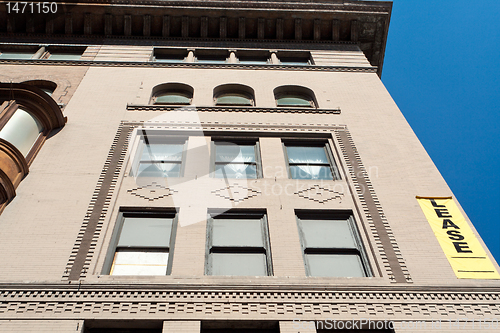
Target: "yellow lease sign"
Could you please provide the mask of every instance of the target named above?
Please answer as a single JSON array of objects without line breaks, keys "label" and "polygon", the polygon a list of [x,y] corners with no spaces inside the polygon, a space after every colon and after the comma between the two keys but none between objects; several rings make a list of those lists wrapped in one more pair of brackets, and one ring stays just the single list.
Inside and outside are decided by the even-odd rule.
[{"label": "yellow lease sign", "polygon": [[480,243],[451,197],[444,198],[440,197],[416,197],[453,270],[458,278],[467,279],[500,279],[500,276]]}]

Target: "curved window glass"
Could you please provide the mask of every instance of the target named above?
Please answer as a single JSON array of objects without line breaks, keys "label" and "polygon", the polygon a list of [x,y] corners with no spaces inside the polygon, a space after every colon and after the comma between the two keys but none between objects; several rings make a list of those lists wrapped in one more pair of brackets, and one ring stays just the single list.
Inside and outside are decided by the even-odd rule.
[{"label": "curved window glass", "polygon": [[54,89],[46,88],[39,88],[43,91],[47,94],[47,95],[52,96]]},{"label": "curved window glass", "polygon": [[253,100],[241,94],[229,93],[219,95],[216,99],[216,105],[230,105],[249,106],[253,106]]},{"label": "curved window glass", "polygon": [[0,138],[4,139],[12,144],[26,157],[40,134],[43,130],[43,127],[35,117],[23,109],[19,108],[14,113],[7,123],[0,131]]},{"label": "curved window glass", "polygon": [[299,107],[311,107],[315,106],[311,99],[307,98],[304,96],[289,94],[277,97],[277,106],[288,107],[292,106]]},{"label": "curved window glass", "polygon": [[191,99],[187,94],[179,92],[164,92],[159,94],[158,94],[154,102],[156,104],[189,104],[191,103]]}]

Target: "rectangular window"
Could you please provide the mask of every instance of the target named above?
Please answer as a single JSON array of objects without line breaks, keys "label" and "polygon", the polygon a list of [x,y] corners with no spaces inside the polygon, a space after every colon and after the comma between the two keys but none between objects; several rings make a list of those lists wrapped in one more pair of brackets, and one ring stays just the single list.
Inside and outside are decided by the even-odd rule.
[{"label": "rectangular window", "polygon": [[0,51],[0,59],[31,59],[34,54],[34,52],[11,51]]},{"label": "rectangular window", "polygon": [[114,248],[113,259],[109,273],[111,275],[165,275],[170,274],[172,259],[172,250],[175,238],[176,222],[176,215],[172,212],[122,212],[113,237]]},{"label": "rectangular window", "polygon": [[254,142],[233,142],[213,141],[214,161],[214,177],[219,178],[248,179],[253,179],[261,177],[258,149],[258,143]]},{"label": "rectangular window", "polygon": [[279,51],[281,52],[277,52],[277,56],[280,61],[281,65],[300,66],[304,66],[313,65],[312,61],[311,56],[309,52],[297,52],[283,51]]},{"label": "rectangular window", "polygon": [[243,64],[252,65],[263,65],[270,64],[270,62],[271,56],[269,51],[250,51],[243,50],[235,52],[238,59],[239,63]]},{"label": "rectangular window", "polygon": [[306,271],[308,276],[330,277],[361,277],[370,276],[367,260],[352,214],[349,212],[330,212],[326,213],[308,212],[299,212],[297,215],[298,226],[303,252]]},{"label": "rectangular window", "polygon": [[223,214],[209,217],[207,231],[207,254],[206,275],[254,276],[265,276],[272,275],[267,226],[267,221],[265,215],[261,213],[249,212],[239,212],[237,213],[227,212]]},{"label": "rectangular window", "polygon": [[285,152],[288,163],[289,175],[291,179],[314,179],[327,180],[340,179],[340,176],[334,163],[328,145],[324,143],[320,144],[285,143]]},{"label": "rectangular window", "polygon": [[214,50],[200,49],[195,51],[196,61],[200,63],[227,63],[229,58],[229,51],[227,50]]},{"label": "rectangular window", "polygon": [[201,322],[201,333],[280,333],[279,325],[278,321],[247,320],[246,320],[206,320]]},{"label": "rectangular window", "polygon": [[182,177],[182,163],[184,159],[186,139],[161,135],[150,135],[144,129],[141,134],[139,145],[137,149],[136,155],[131,174],[137,177],[159,177],[163,178],[174,177]]},{"label": "rectangular window", "polygon": [[71,46],[49,46],[46,51],[41,57],[41,59],[56,60],[80,60],[80,59],[86,48],[87,47]]},{"label": "rectangular window", "polygon": [[155,48],[153,54],[153,58],[152,60],[157,62],[174,63],[179,63],[187,61],[188,51],[187,49],[173,49],[159,48]]}]

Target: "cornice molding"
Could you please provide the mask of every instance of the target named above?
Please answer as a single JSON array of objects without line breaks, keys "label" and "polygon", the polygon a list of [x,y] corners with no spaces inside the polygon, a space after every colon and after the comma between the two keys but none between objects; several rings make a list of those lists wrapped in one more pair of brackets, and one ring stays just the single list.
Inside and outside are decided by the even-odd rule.
[{"label": "cornice molding", "polygon": [[327,109],[305,108],[273,108],[251,107],[204,107],[185,105],[174,106],[172,105],[143,105],[127,104],[127,111],[158,111],[162,112],[167,111],[176,111],[180,110],[184,111],[203,112],[233,112],[256,113],[296,113],[319,114],[341,114],[341,109]]},{"label": "cornice molding", "polygon": [[[22,36],[39,36],[48,40],[57,35],[68,37],[87,37],[109,39],[124,37],[130,40],[134,39],[148,41],[180,38],[186,40],[214,40],[223,41],[229,39],[240,41],[254,41],[258,43],[268,40],[290,43],[294,41],[303,42],[350,42],[358,44],[372,65],[377,67],[380,76],[392,7],[392,2],[358,1],[320,1],[308,2],[280,1],[158,1],[121,1],[90,1],[60,5],[56,13],[41,16],[42,20],[36,20],[30,15],[6,15],[6,24],[0,27],[0,35],[8,36],[8,41],[14,41]],[[0,11],[7,11],[6,6],[0,6]]]},{"label": "cornice molding", "polygon": [[127,283],[125,278],[114,278],[118,281],[97,283],[82,281],[49,282],[15,283],[0,283],[0,297],[5,297],[5,292],[74,292],[84,294],[89,292],[108,291],[122,291],[146,293],[159,291],[168,292],[172,291],[195,292],[211,292],[218,293],[233,292],[256,293],[264,292],[289,293],[301,293],[336,294],[342,296],[346,293],[352,295],[347,298],[360,299],[355,296],[359,293],[380,294],[393,294],[402,299],[418,298],[418,295],[430,294],[455,296],[500,297],[500,283],[496,286],[484,286],[424,285],[409,284],[401,285],[396,284],[386,285],[377,285],[341,283],[338,278],[328,278],[324,279],[312,278],[303,278],[308,282],[286,283],[279,281],[268,282],[277,278],[258,278],[259,284],[248,285],[248,283],[228,282],[228,278],[215,279],[211,282],[201,282],[197,278],[191,283],[179,283],[177,278],[168,277],[172,282],[157,283],[145,283],[135,280],[131,283]]},{"label": "cornice molding", "polygon": [[86,61],[52,60],[10,60],[4,59],[0,61],[0,65],[4,64],[21,65],[72,66],[112,67],[131,67],[154,68],[173,68],[222,69],[262,70],[302,71],[338,72],[352,72],[377,73],[377,67],[351,67],[329,66],[305,66],[271,65],[262,65],[222,64],[181,63],[179,64],[155,62],[133,62],[111,61]]},{"label": "cornice molding", "polygon": [[264,320],[292,320],[299,317],[303,320],[348,319],[372,318],[399,321],[411,319],[428,320],[444,320],[471,319],[497,322],[500,317],[500,287],[494,287],[431,287],[427,286],[398,288],[376,287],[371,288],[351,285],[334,285],[312,286],[308,284],[291,285],[260,285],[250,289],[248,285],[212,285],[192,286],[173,284],[139,284],[129,285],[117,282],[112,284],[95,284],[75,283],[63,285],[51,284],[0,284],[0,319],[95,319],[135,319],[139,318],[164,320],[166,316],[174,316],[179,320],[191,319],[200,320],[208,318],[221,319],[258,318]]}]

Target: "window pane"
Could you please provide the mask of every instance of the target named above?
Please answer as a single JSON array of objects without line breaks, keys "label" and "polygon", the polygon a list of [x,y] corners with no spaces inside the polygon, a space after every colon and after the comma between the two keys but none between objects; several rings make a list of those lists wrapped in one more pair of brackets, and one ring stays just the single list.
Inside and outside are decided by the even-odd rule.
[{"label": "window pane", "polygon": [[311,107],[311,105],[310,101],[302,97],[296,96],[285,96],[277,99],[277,105],[280,106],[302,106]]},{"label": "window pane", "polygon": [[173,219],[169,218],[127,217],[124,220],[118,244],[118,247],[169,247],[171,231]]},{"label": "window pane", "polygon": [[289,163],[320,164],[329,164],[324,147],[310,147],[290,146],[286,146]]},{"label": "window pane", "polygon": [[305,66],[310,65],[309,61],[304,59],[305,60],[287,60],[281,59],[280,61],[282,65],[297,66]]},{"label": "window pane", "polygon": [[222,275],[245,276],[267,276],[266,258],[264,254],[244,253],[231,254],[221,253],[212,253],[212,275]]},{"label": "window pane", "polygon": [[184,53],[180,54],[156,54],[154,60],[154,61],[158,62],[175,63],[180,63],[185,61],[186,59],[187,53]]},{"label": "window pane", "polygon": [[158,96],[155,101],[156,104],[190,104],[191,100],[188,96],[180,93],[176,93],[170,92],[172,93],[165,93]]},{"label": "window pane", "polygon": [[244,163],[255,162],[255,145],[242,145],[230,144],[226,145],[216,144],[216,162],[223,162],[227,163],[236,162]]},{"label": "window pane", "polygon": [[218,178],[244,179],[257,179],[257,173],[256,166],[252,164],[238,164],[232,163],[234,164],[217,164],[215,167],[215,177]]},{"label": "window pane", "polygon": [[169,254],[168,251],[140,251],[118,250],[115,255],[114,263],[110,275],[166,275],[167,271],[168,258]]},{"label": "window pane", "polygon": [[239,105],[252,106],[252,102],[249,98],[239,95],[226,94],[226,95],[221,96],[217,97],[216,105]]},{"label": "window pane", "polygon": [[0,53],[0,59],[31,59],[34,53],[32,52],[4,52]]},{"label": "window pane", "polygon": [[290,166],[291,179],[315,179],[332,180],[333,178],[330,167],[322,166],[313,166],[302,165],[298,166]]},{"label": "window pane", "polygon": [[306,255],[309,267],[310,275],[312,276],[327,277],[364,277],[365,275],[360,257],[357,255],[345,254],[325,255],[309,254]]},{"label": "window pane", "polygon": [[14,113],[7,123],[0,131],[0,138],[4,139],[12,144],[26,157],[40,134],[43,130],[43,127],[37,119],[29,113],[19,108]]},{"label": "window pane", "polygon": [[214,219],[212,224],[213,228],[212,233],[212,246],[231,246],[264,247],[262,231],[262,219]]},{"label": "window pane", "polygon": [[50,57],[49,55],[48,59],[53,60],[80,60],[81,56],[81,54],[65,53],[52,53],[51,51]]},{"label": "window pane", "polygon": [[254,65],[265,65],[269,63],[267,59],[265,60],[258,60],[244,59],[246,60],[239,59],[239,63],[243,64]]},{"label": "window pane", "polygon": [[180,177],[181,173],[181,163],[169,163],[155,162],[151,163],[145,162],[140,162],[137,177],[159,177],[163,178]]},{"label": "window pane", "polygon": [[307,248],[356,248],[355,241],[347,220],[300,220],[300,224],[304,235],[304,246]]},{"label": "window pane", "polygon": [[144,145],[142,153],[141,161],[169,161],[173,162],[176,161],[180,162],[182,159],[182,157],[184,146],[183,144],[159,144],[152,143]]},{"label": "window pane", "polygon": [[39,88],[47,94],[47,95],[51,96],[53,94],[53,90],[48,88]]}]

